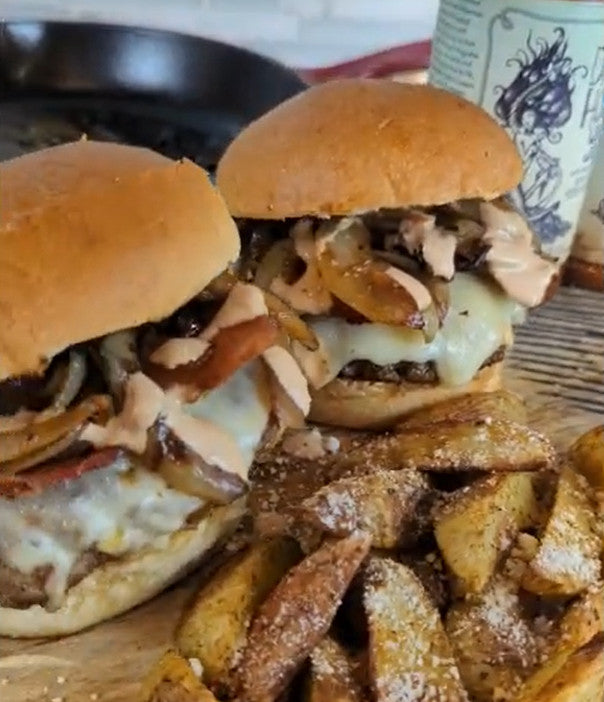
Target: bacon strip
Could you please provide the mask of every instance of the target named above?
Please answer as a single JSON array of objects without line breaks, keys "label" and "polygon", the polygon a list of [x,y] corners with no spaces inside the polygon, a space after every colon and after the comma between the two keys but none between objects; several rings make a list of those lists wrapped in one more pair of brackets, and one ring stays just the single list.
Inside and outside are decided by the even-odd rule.
[{"label": "bacon strip", "polygon": [[123,453],[119,448],[110,447],[87,455],[50,464],[32,471],[13,476],[0,475],[0,497],[13,498],[38,495],[47,489],[61,482],[76,479],[88,472],[108,467],[118,459]]},{"label": "bacon strip", "polygon": [[277,342],[279,331],[274,321],[264,314],[229,327],[220,329],[211,341],[211,346],[203,356],[195,361],[171,369],[158,364],[149,363],[146,373],[165,390],[175,386],[181,386],[183,395],[182,399],[187,402],[194,402],[204,392],[220,386],[241,367],[261,354]]}]

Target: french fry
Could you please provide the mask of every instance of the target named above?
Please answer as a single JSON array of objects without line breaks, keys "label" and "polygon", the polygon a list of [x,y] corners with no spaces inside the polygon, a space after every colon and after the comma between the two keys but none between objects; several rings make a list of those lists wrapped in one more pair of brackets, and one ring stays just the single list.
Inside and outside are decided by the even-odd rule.
[{"label": "french fry", "polygon": [[342,447],[339,452],[314,462],[320,469],[338,477],[370,473],[379,470],[413,469],[438,472],[443,471],[534,471],[555,466],[556,454],[551,442],[542,435],[523,425],[504,420],[493,421],[454,423],[444,422],[424,426],[393,434],[356,434],[342,441]]},{"label": "french fry", "polygon": [[211,691],[200,681],[187,660],[173,651],[168,651],[154,666],[143,683],[141,689],[140,702],[218,702]]},{"label": "french fry", "polygon": [[333,536],[345,536],[359,529],[371,535],[373,548],[393,549],[398,545],[403,534],[417,525],[419,501],[429,492],[429,485],[425,476],[415,471],[379,471],[373,474],[337,480],[320,489],[302,502],[300,506],[294,509],[294,519]]},{"label": "french fry", "polygon": [[[598,635],[583,647],[568,655],[562,660],[547,661],[544,667],[551,667],[555,668],[552,675],[542,676],[540,671],[527,681],[514,702],[601,702],[604,698],[604,635]],[[548,679],[545,683],[541,684],[544,678]]]},{"label": "french fry", "polygon": [[604,633],[604,585],[592,588],[583,595],[568,608],[558,625],[552,632],[550,645],[544,650],[542,656],[543,664],[536,670],[526,682],[522,689],[522,702],[532,702],[534,696],[556,676],[573,653],[587,644],[595,637]]},{"label": "french fry", "polygon": [[361,688],[355,676],[355,664],[350,655],[333,637],[326,636],[315,648],[310,657],[310,668],[305,696],[305,702],[363,702],[363,696]]},{"label": "french fry", "polygon": [[604,425],[600,425],[585,433],[574,443],[569,452],[569,457],[574,466],[588,481],[594,490],[604,491]]},{"label": "french fry", "polygon": [[552,510],[540,540],[540,544],[536,554],[529,564],[522,582],[523,587],[530,592],[545,596],[569,596],[579,594],[601,578],[602,564],[600,557],[601,543],[597,530],[595,507],[589,494],[590,489],[585,479],[567,465],[561,472]]},{"label": "french fry", "polygon": [[416,411],[402,419],[394,430],[405,432],[411,429],[442,422],[455,423],[479,421],[484,421],[488,419],[504,420],[526,424],[528,419],[525,403],[519,395],[505,390],[500,390],[495,392],[471,393],[446,400]]},{"label": "french fry", "polygon": [[360,532],[344,539],[327,541],[316,551],[290,570],[258,609],[250,627],[246,646],[238,666],[239,696],[247,702],[273,702],[286,687],[307,657],[327,632],[350,582],[367,554],[370,546],[370,537]]},{"label": "french fry", "polygon": [[458,663],[462,680],[473,698],[481,702],[492,702],[498,689],[510,693],[519,689],[524,679],[529,676],[537,662],[539,653],[538,644],[528,620],[523,617],[517,586],[501,577],[497,577],[488,586],[483,593],[468,600],[455,603],[448,612],[446,619],[446,629]]},{"label": "french fry", "polygon": [[518,531],[533,525],[538,509],[534,486],[534,475],[525,472],[491,475],[451,495],[449,500],[435,511],[435,536],[444,559],[453,574],[457,577],[464,592],[477,593],[482,591],[492,577],[507,545],[512,542]]},{"label": "french fry", "polygon": [[446,700],[450,702],[460,702],[468,699],[461,682],[451,647],[443,627],[438,610],[412,570],[404,565],[390,560],[376,557],[372,559],[367,569],[363,601],[368,621],[369,633],[369,673],[376,702],[394,702],[407,699],[428,700]]},{"label": "french fry", "polygon": [[199,658],[204,670],[204,679],[209,685],[230,687],[231,671],[245,644],[248,627],[254,612],[287,571],[301,557],[296,543],[285,538],[254,543],[244,552],[225,564],[199,592],[190,610],[186,611],[177,630],[176,639],[179,650],[186,658]]}]

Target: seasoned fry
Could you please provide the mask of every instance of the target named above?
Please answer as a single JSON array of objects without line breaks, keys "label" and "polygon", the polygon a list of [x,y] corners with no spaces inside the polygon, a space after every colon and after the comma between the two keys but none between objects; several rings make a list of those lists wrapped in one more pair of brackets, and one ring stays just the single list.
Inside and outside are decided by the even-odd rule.
[{"label": "seasoned fry", "polygon": [[591,500],[587,480],[567,466],[563,470],[560,476],[553,508],[541,538],[539,548],[525,573],[522,584],[525,589],[536,594],[548,596],[567,596],[579,594],[601,578],[602,564],[600,558],[601,542],[596,530],[595,507]]},{"label": "seasoned fry", "polygon": [[381,471],[370,475],[346,478],[332,482],[304,500],[300,506],[294,509],[294,519],[334,536],[345,536],[359,529],[371,535],[373,548],[396,548],[405,531],[410,529],[417,523],[419,502],[428,493],[429,485],[425,476],[415,471]]},{"label": "seasoned fry", "polygon": [[554,466],[556,458],[555,451],[547,438],[523,425],[503,420],[494,420],[489,422],[441,423],[419,427],[404,433],[376,435],[372,434],[355,436],[337,453],[320,460],[319,464],[342,473],[359,474],[381,470],[415,469],[430,471],[532,471]]},{"label": "seasoned fry", "polygon": [[464,592],[478,593],[483,590],[495,572],[496,567],[508,544],[512,542],[518,531],[533,524],[538,508],[534,487],[534,473],[511,473],[485,477],[468,487],[454,493],[446,503],[435,511],[435,535],[441,552],[449,568],[458,579]]},{"label": "seasoned fry", "polygon": [[401,420],[394,430],[403,432],[431,424],[443,422],[454,423],[484,421],[488,419],[505,420],[522,424],[527,424],[528,418],[525,403],[519,395],[505,390],[499,390],[494,392],[476,393],[471,393],[446,400],[416,411]]},{"label": "seasoned fry", "polygon": [[327,632],[349,584],[368,552],[370,545],[370,537],[360,532],[344,539],[327,541],[315,552],[289,571],[258,609],[249,631],[247,643],[238,667],[239,677],[239,696],[247,702],[273,702],[285,688],[304,661]]},{"label": "seasoned fry", "polygon": [[604,425],[600,425],[585,433],[574,443],[569,452],[569,457],[574,466],[589,482],[593,488],[600,491],[604,491]]},{"label": "seasoned fry", "polygon": [[407,699],[458,702],[467,700],[467,695],[461,683],[459,674],[450,645],[437,610],[415,574],[406,566],[387,559],[373,558],[368,567],[363,601],[368,620],[370,638],[369,645],[369,662],[371,682],[377,702],[394,702]]},{"label": "seasoned fry", "polygon": [[363,702],[363,696],[361,688],[355,677],[354,662],[348,652],[334,639],[328,636],[319,643],[310,655],[310,672],[305,697],[305,702]]},{"label": "seasoned fry", "polygon": [[215,697],[203,684],[196,675],[188,661],[173,651],[168,651],[155,665],[141,686],[140,702],[217,702]]},{"label": "seasoned fry", "polygon": [[473,697],[480,702],[491,702],[497,689],[513,692],[518,689],[537,663],[539,654],[538,643],[527,621],[522,615],[520,600],[514,584],[497,577],[482,594],[468,601],[461,601],[452,606],[446,618],[446,629],[452,645],[464,685]]},{"label": "seasoned fry", "polygon": [[559,672],[573,653],[587,644],[595,637],[604,633],[604,586],[593,587],[571,605],[562,618],[558,626],[553,630],[550,643],[545,649],[542,656],[543,664],[531,676],[526,682],[522,689],[521,699],[525,702],[532,701],[537,692],[547,685]]},{"label": "seasoned fry", "polygon": [[200,591],[192,607],[184,616],[177,631],[176,639],[180,651],[184,656],[199,659],[204,669],[204,679],[209,684],[229,687],[231,670],[244,646],[249,625],[254,612],[287,571],[300,558],[299,550],[295,543],[286,539],[254,543],[247,551],[228,562]]},{"label": "seasoned fry", "polygon": [[[556,672],[542,685],[537,680],[540,670],[534,678],[529,679],[514,702],[601,702],[604,697],[604,635],[598,635],[588,643],[570,655],[560,664],[556,661]],[[545,667],[549,666],[551,662],[546,662]]]}]

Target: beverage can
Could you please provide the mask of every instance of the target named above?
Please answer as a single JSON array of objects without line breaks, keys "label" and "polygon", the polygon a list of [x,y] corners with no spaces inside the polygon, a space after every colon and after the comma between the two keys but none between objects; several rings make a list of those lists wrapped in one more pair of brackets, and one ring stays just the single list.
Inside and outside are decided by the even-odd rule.
[{"label": "beverage can", "polygon": [[604,121],[604,2],[565,0],[441,0],[428,81],[478,103],[507,130],[524,160],[523,182],[509,195],[515,205],[525,214],[547,253],[563,262],[570,253]]},{"label": "beverage can", "polygon": [[567,271],[567,279],[571,282],[580,286],[598,290],[604,289],[604,136],[601,141],[595,166],[589,184],[578,227],[577,236],[574,242],[572,252]]}]

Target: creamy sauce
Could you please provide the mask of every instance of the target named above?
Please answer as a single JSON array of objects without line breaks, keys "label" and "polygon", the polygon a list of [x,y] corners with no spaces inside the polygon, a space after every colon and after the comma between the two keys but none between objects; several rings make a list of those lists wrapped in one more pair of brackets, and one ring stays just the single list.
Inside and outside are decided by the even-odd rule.
[{"label": "creamy sauce", "polygon": [[209,342],[221,329],[231,327],[258,317],[268,315],[268,310],[261,290],[255,286],[239,282],[234,286],[226,300],[211,322],[200,335],[200,338]]},{"label": "creamy sauce", "polygon": [[110,446],[120,446],[128,449],[137,454],[143,454],[146,448],[148,438],[147,433],[164,409],[166,398],[161,388],[141,372],[137,372],[127,378],[124,405],[121,412],[109,420],[104,426],[95,424],[87,424],[81,436],[82,440],[87,441],[97,448],[102,448]]},{"label": "creamy sauce", "polygon": [[494,285],[470,274],[457,274],[450,286],[451,306],[443,325],[432,341],[427,343],[421,331],[374,323],[352,324],[340,318],[320,318],[307,320],[320,341],[320,348],[317,352],[304,351],[296,344],[296,355],[311,383],[316,387],[321,387],[336,377],[343,367],[353,360],[367,360],[379,365],[393,364],[403,361],[419,363],[434,361],[440,381],[448,385],[461,385],[470,381],[487,358],[501,346],[512,342],[512,323],[517,321],[521,308]]},{"label": "creamy sauce", "polygon": [[391,266],[386,269],[386,274],[400,286],[404,288],[413,298],[416,303],[419,310],[426,310],[432,303],[432,298],[427,288],[420,282],[412,276],[398,268]]},{"label": "creamy sauce", "polygon": [[176,338],[170,339],[163,344],[151,354],[150,359],[153,363],[160,364],[167,368],[172,369],[178,366],[185,365],[201,358],[210,347],[210,342],[203,339],[193,337],[189,338]]},{"label": "creamy sauce", "polygon": [[53,571],[46,584],[50,608],[59,606],[67,584],[68,577],[80,554],[95,546],[102,553],[118,556],[144,547],[182,527],[188,516],[203,505],[199,499],[169,489],[161,477],[142,468],[133,470],[126,459],[120,459],[112,466],[86,474],[75,480],[64,482],[46,491],[40,496],[9,500],[0,498],[0,560],[23,573],[28,574],[41,567],[52,565]]},{"label": "creamy sauce", "polygon": [[279,346],[273,346],[266,350],[262,355],[263,360],[265,361],[279,384],[302,413],[306,416],[310,409],[311,399],[306,379],[300,368],[293,357],[283,348]]},{"label": "creamy sauce", "polygon": [[443,230],[435,229],[427,233],[422,248],[422,253],[424,260],[431,270],[434,275],[444,278],[446,280],[451,280],[455,274],[455,255],[457,244],[457,237],[453,234]]},{"label": "creamy sauce", "polygon": [[534,251],[531,231],[523,218],[517,212],[504,210],[488,202],[480,205],[482,219],[487,229],[484,235],[484,240],[491,245],[486,258],[489,271],[510,297],[526,307],[533,307],[541,303],[550,284],[557,271],[557,266]]},{"label": "creamy sauce", "polygon": [[400,232],[406,247],[410,253],[421,253],[424,260],[434,275],[451,281],[455,273],[455,264],[454,260],[457,243],[457,238],[454,234],[447,232],[436,226],[436,217],[415,211],[410,213],[401,221]]}]

